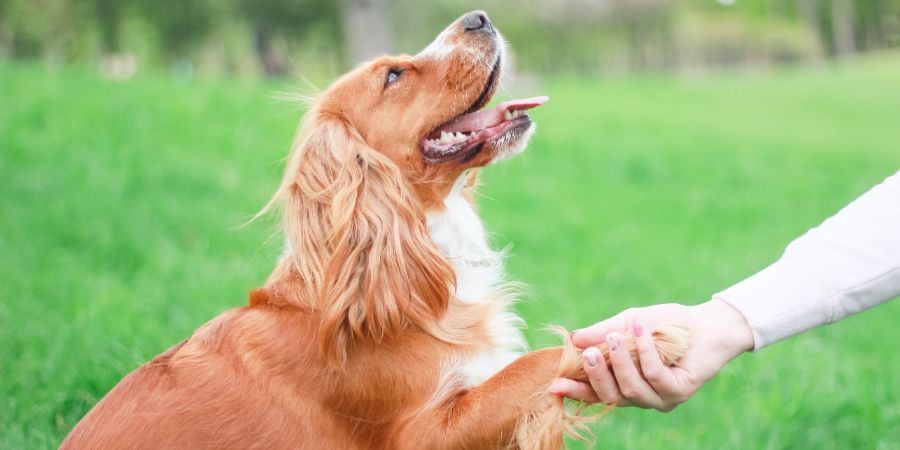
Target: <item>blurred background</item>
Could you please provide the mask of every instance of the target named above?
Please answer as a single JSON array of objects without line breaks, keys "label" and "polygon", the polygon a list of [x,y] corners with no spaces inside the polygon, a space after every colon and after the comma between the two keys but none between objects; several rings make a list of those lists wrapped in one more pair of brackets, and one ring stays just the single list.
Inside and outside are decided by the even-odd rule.
[{"label": "blurred background", "polygon": [[193,74],[249,77],[317,74],[334,75],[356,63],[382,53],[401,52],[414,53],[461,11],[487,7],[494,12],[495,22],[514,45],[517,65],[523,70],[542,74],[579,73],[690,72],[817,62],[900,45],[900,0],[581,0],[535,1],[498,0],[489,3],[453,0],[425,4],[411,0],[1,0],[0,5],[0,57],[12,59],[37,59],[50,66],[74,63],[97,65],[107,76],[125,78],[140,70],[170,70],[181,78]]},{"label": "blurred background", "polygon": [[[526,154],[483,171],[479,207],[497,248],[510,246],[509,273],[532,287],[517,308],[529,325],[526,335],[534,347],[559,343],[541,325],[585,326],[629,307],[671,301],[696,304],[775,261],[788,243],[900,168],[900,0],[496,0],[492,2],[385,0],[0,0],[0,449],[55,448],[79,418],[127,373],[182,339],[215,315],[246,302],[247,291],[262,284],[282,249],[276,219],[240,227],[275,191],[304,104],[285,99],[303,96],[359,62],[382,52],[416,53],[450,22],[469,10],[484,9],[508,40],[513,58],[496,99],[547,94],[551,101],[530,113],[539,127]],[[689,401],[669,414],[624,408],[604,417],[595,428],[598,449],[900,449],[900,358],[894,348],[899,338],[900,302],[894,302],[738,359]]]}]

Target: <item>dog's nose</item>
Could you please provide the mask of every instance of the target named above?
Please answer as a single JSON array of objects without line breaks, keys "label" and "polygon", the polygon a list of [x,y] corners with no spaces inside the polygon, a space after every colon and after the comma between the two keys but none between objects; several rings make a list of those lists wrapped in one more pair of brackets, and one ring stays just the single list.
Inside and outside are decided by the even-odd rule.
[{"label": "dog's nose", "polygon": [[472,32],[481,30],[488,31],[493,31],[492,25],[486,13],[479,11],[475,11],[466,15],[462,18],[461,25],[466,32]]}]

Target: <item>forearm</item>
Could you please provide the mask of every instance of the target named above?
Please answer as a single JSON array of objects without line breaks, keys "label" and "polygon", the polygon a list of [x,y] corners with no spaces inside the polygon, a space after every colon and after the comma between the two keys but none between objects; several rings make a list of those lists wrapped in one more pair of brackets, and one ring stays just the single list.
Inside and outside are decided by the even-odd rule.
[{"label": "forearm", "polygon": [[778,341],[820,325],[832,322],[887,301],[900,295],[900,171],[871,190],[826,221],[789,245],[781,259],[757,274],[713,297],[728,302],[743,314],[752,329],[757,350]]}]

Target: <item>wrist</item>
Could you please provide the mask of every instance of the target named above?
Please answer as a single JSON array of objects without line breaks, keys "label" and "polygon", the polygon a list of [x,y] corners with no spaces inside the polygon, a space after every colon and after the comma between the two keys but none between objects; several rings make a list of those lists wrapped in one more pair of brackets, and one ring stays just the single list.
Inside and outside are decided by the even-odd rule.
[{"label": "wrist", "polygon": [[723,350],[729,355],[729,359],[733,359],[739,355],[754,348],[754,337],[749,324],[741,312],[725,301],[718,299],[714,299],[697,306],[702,309],[701,320],[707,321],[716,328],[719,329],[720,341]]}]

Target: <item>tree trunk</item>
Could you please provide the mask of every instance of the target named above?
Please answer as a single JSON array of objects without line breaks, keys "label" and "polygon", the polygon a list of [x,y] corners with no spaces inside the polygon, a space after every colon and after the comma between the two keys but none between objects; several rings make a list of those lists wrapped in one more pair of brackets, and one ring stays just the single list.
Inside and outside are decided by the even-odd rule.
[{"label": "tree trunk", "polygon": [[834,46],[836,56],[840,57],[844,57],[852,55],[856,49],[854,30],[854,9],[853,0],[832,0],[832,26]]},{"label": "tree trunk", "polygon": [[821,29],[819,4],[819,0],[797,0],[797,8],[800,18],[806,23],[815,29],[817,33],[821,33]]},{"label": "tree trunk", "polygon": [[356,64],[382,54],[392,51],[392,38],[387,21],[386,6],[386,0],[346,0],[343,7],[342,16],[344,35],[348,59],[351,64]]},{"label": "tree trunk", "polygon": [[813,62],[820,62],[822,55],[826,53],[829,46],[829,38],[828,34],[824,28],[821,17],[820,0],[797,0],[797,9],[802,22],[808,25],[816,37],[822,51],[816,53],[813,57]]},{"label": "tree trunk", "polygon": [[267,76],[276,76],[283,75],[286,71],[286,66],[273,47],[272,36],[267,26],[263,24],[259,23],[254,26],[254,48],[264,71]]},{"label": "tree trunk", "polygon": [[119,0],[96,0],[95,5],[95,10],[100,31],[102,49],[105,54],[118,53],[120,50],[120,38],[119,34],[122,15],[122,7]]}]

